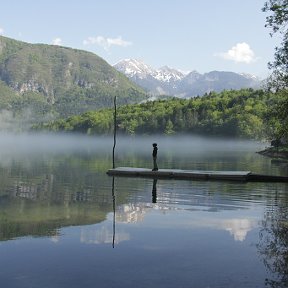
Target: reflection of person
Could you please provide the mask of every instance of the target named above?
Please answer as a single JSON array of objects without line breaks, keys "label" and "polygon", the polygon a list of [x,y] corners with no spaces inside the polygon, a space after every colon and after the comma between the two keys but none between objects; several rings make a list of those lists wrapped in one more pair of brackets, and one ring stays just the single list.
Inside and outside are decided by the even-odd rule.
[{"label": "reflection of person", "polygon": [[157,147],[157,143],[153,143],[152,145],[153,147],[153,151],[152,155],[153,159],[153,167],[152,171],[158,171],[157,160],[157,153],[158,149]]},{"label": "reflection of person", "polygon": [[152,203],[157,203],[157,179],[153,179],[152,195]]}]

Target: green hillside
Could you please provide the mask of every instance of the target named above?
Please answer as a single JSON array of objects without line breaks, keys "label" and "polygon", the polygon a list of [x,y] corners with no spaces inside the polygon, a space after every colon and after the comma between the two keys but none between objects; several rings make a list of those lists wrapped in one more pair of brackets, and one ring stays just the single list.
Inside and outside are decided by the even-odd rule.
[{"label": "green hillside", "polygon": [[114,94],[116,95],[120,104],[135,103],[147,98],[142,89],[138,87],[130,81],[101,58],[94,54],[89,52],[59,46],[40,44],[31,44],[18,41],[0,36],[0,110],[7,110],[12,111],[14,115],[18,116],[29,110],[35,121],[42,119],[44,115],[49,115],[55,117],[65,117],[76,114],[82,113],[89,110],[112,106]]},{"label": "green hillside", "polygon": [[[165,134],[194,133],[208,135],[226,136],[230,137],[260,139],[270,137],[274,137],[277,119],[273,119],[273,116],[269,112],[281,99],[281,94],[274,94],[266,92],[262,90],[244,89],[236,91],[224,91],[220,93],[213,92],[202,97],[198,97],[189,99],[182,99],[176,98],[168,100],[161,100],[139,104],[122,106],[117,109],[117,121],[118,133],[129,134]],[[91,134],[105,134],[113,132],[113,109],[104,109],[97,111],[90,111],[80,115],[70,117],[66,119],[62,119],[33,127],[41,130],[79,132]]]}]

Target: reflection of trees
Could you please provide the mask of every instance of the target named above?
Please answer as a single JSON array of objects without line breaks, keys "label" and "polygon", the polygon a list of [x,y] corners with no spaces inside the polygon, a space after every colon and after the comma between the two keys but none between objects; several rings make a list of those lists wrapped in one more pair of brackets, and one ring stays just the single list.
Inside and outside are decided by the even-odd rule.
[{"label": "reflection of trees", "polygon": [[16,198],[8,201],[4,201],[5,203],[0,198],[0,241],[26,236],[58,236],[58,229],[66,226],[83,225],[98,223],[105,220],[109,209],[105,210],[96,203],[84,203],[78,202],[72,203],[68,206],[51,204],[47,202],[32,201],[28,199],[20,199]]},{"label": "reflection of trees", "polygon": [[80,157],[76,155],[66,155],[68,156],[46,158],[32,157],[23,161],[11,161],[4,166],[0,166],[0,241],[31,235],[34,236],[56,236],[59,228],[72,225],[81,225],[97,223],[105,220],[107,214],[110,210],[111,197],[103,187],[103,174],[93,172],[94,168],[95,159]]},{"label": "reflection of trees", "polygon": [[273,204],[269,207],[265,213],[263,223],[263,227],[260,233],[260,241],[258,246],[260,254],[263,256],[263,262],[272,276],[266,279],[266,285],[274,288],[279,287],[288,287],[288,205],[288,199],[278,199],[276,195],[276,197]]},{"label": "reflection of trees", "polygon": [[[31,157],[26,159],[15,160],[6,161],[4,166],[0,160],[0,241],[31,235],[32,236],[57,236],[58,230],[62,227],[74,225],[84,225],[98,223],[104,221],[112,208],[111,185],[110,178],[102,171],[106,172],[108,165],[105,154],[102,159],[97,155],[90,156],[73,154],[64,155]],[[124,187],[117,187],[118,194],[117,201],[119,205],[126,203],[127,196],[130,192]],[[138,187],[139,183],[134,181],[133,187]],[[125,183],[133,180],[126,179]]]}]

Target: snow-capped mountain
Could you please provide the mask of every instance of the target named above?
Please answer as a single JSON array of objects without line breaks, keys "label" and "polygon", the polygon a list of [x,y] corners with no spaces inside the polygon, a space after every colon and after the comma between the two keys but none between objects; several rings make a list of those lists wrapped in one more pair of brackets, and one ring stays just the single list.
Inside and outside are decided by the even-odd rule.
[{"label": "snow-capped mountain", "polygon": [[150,93],[156,95],[166,94],[181,97],[192,97],[205,94],[212,91],[219,92],[223,90],[247,88],[256,88],[260,87],[261,81],[256,76],[247,74],[239,74],[232,72],[214,71],[203,74],[201,74],[196,71],[185,73],[173,68],[166,66],[156,69],[139,60],[131,59],[125,59],[115,64],[114,68],[123,73],[134,82]]},{"label": "snow-capped mountain", "polygon": [[181,81],[185,76],[185,74],[176,69],[171,68],[167,66],[163,66],[157,70],[155,70],[156,72],[154,77],[158,80],[164,82],[172,82]]},{"label": "snow-capped mountain", "polygon": [[155,75],[156,71],[155,69],[142,62],[138,60],[132,59],[124,59],[114,65],[114,68],[123,73],[128,77],[131,78],[135,78],[144,79],[150,76]]},{"label": "snow-capped mountain", "polygon": [[114,68],[123,73],[128,77],[131,78],[136,78],[143,79],[147,78],[152,77],[162,82],[166,82],[177,81],[182,80],[185,76],[186,75],[178,70],[165,66],[158,69],[155,69],[150,66],[139,60],[131,59],[124,59],[114,65]]},{"label": "snow-capped mountain", "polygon": [[134,82],[152,94],[157,95],[161,95],[165,94],[170,95],[178,95],[178,86],[181,81],[185,78],[186,74],[176,69],[173,69],[167,66],[162,67],[158,69],[155,69],[152,67],[139,60],[131,59],[124,59],[114,65],[114,68],[123,73]]}]

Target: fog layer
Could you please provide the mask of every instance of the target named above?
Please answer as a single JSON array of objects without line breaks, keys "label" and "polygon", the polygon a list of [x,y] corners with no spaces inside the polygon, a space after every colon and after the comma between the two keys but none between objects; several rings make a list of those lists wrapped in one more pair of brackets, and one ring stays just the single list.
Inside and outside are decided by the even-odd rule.
[{"label": "fog layer", "polygon": [[[260,151],[266,144],[254,141],[236,140],[210,138],[195,136],[137,136],[131,137],[117,136],[116,141],[116,153],[132,152],[140,155],[152,153],[152,143],[156,142],[158,145],[159,153],[173,151],[174,154],[200,153],[212,151],[231,151]],[[44,153],[61,153],[83,151],[99,152],[99,153],[112,151],[113,143],[113,137],[89,136],[78,134],[32,134],[28,133],[22,134],[0,133],[0,153]]]}]

